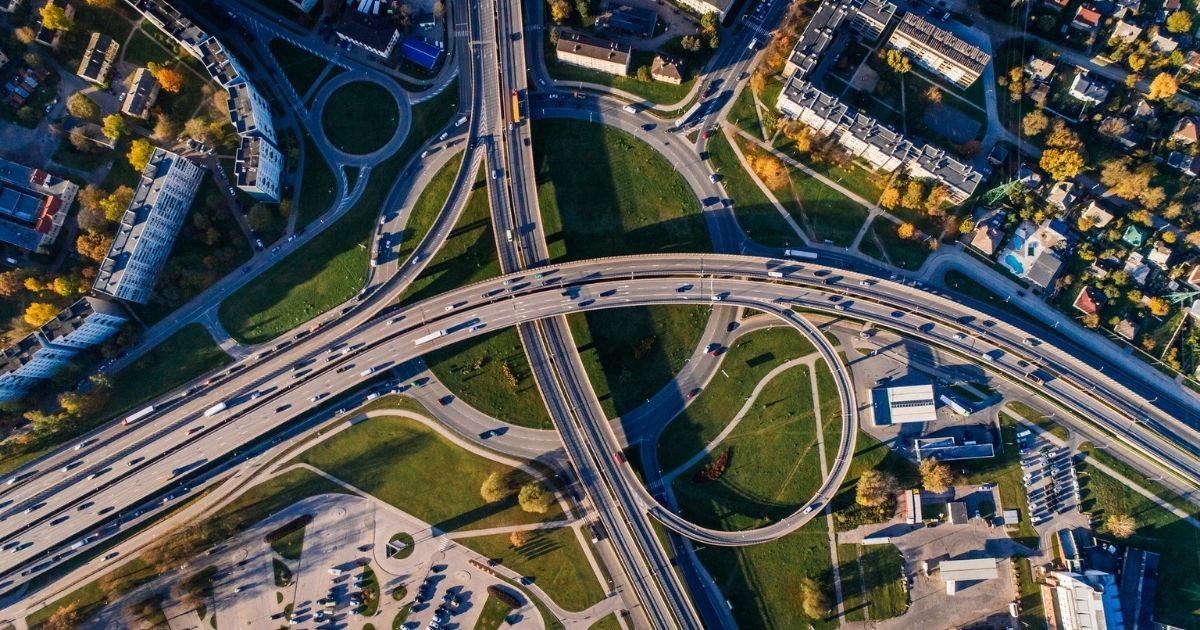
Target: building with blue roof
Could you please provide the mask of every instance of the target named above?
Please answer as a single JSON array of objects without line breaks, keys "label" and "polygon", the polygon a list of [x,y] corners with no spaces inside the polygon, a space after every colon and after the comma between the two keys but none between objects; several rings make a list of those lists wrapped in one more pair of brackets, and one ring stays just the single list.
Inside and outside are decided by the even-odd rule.
[{"label": "building with blue roof", "polygon": [[440,61],[444,51],[440,48],[432,45],[417,37],[410,36],[405,40],[400,49],[400,53],[403,58],[427,70],[432,71]]}]

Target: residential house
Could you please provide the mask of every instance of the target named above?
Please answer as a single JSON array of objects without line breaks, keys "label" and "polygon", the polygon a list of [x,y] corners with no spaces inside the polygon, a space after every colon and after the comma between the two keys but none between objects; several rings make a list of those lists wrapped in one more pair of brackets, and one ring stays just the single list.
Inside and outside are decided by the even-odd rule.
[{"label": "residential house", "polygon": [[861,4],[857,5],[852,17],[852,26],[865,39],[871,42],[875,42],[890,23],[897,9],[895,4],[887,0],[862,0]]},{"label": "residential house", "polygon": [[1162,271],[1166,271],[1169,267],[1169,262],[1174,253],[1174,251],[1164,243],[1158,241],[1145,257],[1147,261],[1155,266]]},{"label": "residential house", "polygon": [[1017,172],[1017,180],[1021,182],[1029,191],[1035,189],[1040,185],[1042,177],[1040,173],[1035,168],[1023,163],[1019,168]]},{"label": "residential house", "polygon": [[1178,42],[1159,33],[1157,33],[1151,40],[1151,48],[1154,52],[1165,55],[1173,52],[1178,49]]},{"label": "residential house", "polygon": [[116,59],[119,45],[111,36],[98,32],[93,32],[79,65],[76,74],[88,81],[101,86],[105,85],[108,73]]},{"label": "residential house", "polygon": [[1051,186],[1046,196],[1046,200],[1048,204],[1060,210],[1064,211],[1073,206],[1078,197],[1078,189],[1073,181],[1064,180],[1056,182]]},{"label": "residential house", "polygon": [[1030,241],[1038,243],[1045,249],[1059,249],[1070,244],[1071,238],[1071,234],[1070,229],[1065,222],[1056,218],[1051,218],[1045,220],[1034,232]]},{"label": "residential house", "polygon": [[[1113,140],[1128,149],[1131,149],[1141,142],[1143,136],[1135,130],[1131,122],[1123,118],[1117,117],[1107,117],[1101,125],[1100,131]],[[1111,127],[1105,123],[1114,123]],[[1110,131],[1110,129],[1115,129],[1115,131]]]},{"label": "residential house", "polygon": [[1200,290],[1200,262],[1193,265],[1190,271],[1187,275],[1184,281],[1197,290]]},{"label": "residential house", "polygon": [[1073,19],[1070,25],[1073,28],[1091,33],[1096,31],[1099,26],[1101,19],[1100,13],[1093,9],[1081,5],[1077,10]]},{"label": "residential house", "polygon": [[597,31],[608,31],[645,38],[653,37],[658,21],[658,13],[652,9],[644,8],[637,8],[625,5],[610,5],[607,9],[596,18],[594,26]]},{"label": "residential house", "polygon": [[1073,303],[1073,307],[1077,310],[1087,315],[1098,315],[1106,303],[1106,296],[1098,289],[1090,285],[1086,285],[1079,292]]},{"label": "residential house", "polygon": [[1069,89],[1069,94],[1073,97],[1086,103],[1097,105],[1101,104],[1109,97],[1109,88],[1105,83],[1098,79],[1090,77],[1086,71],[1080,70],[1075,76]]},{"label": "residential house", "polygon": [[1050,10],[1061,13],[1069,6],[1071,0],[1042,0],[1041,5]]},{"label": "residential house", "polygon": [[1149,122],[1157,119],[1157,110],[1146,98],[1140,98],[1134,107],[1131,116],[1134,120],[1142,122]]},{"label": "residential house", "polygon": [[1029,93],[1029,97],[1034,103],[1044,106],[1050,94],[1050,87],[1049,83],[1039,83],[1032,88]]},{"label": "residential house", "polygon": [[1183,71],[1194,74],[1200,72],[1200,51],[1191,50],[1186,52],[1184,55],[1184,62],[1181,68]]},{"label": "residential house", "polygon": [[1139,248],[1145,243],[1146,233],[1143,229],[1136,225],[1131,224],[1127,228],[1121,239],[1133,248]]},{"label": "residential house", "polygon": [[578,32],[564,29],[560,33],[556,49],[556,58],[561,62],[619,76],[628,76],[630,60],[633,52],[631,46],[595,37]]},{"label": "residential house", "polygon": [[1039,82],[1047,82],[1052,76],[1056,68],[1055,64],[1051,62],[1035,56],[1031,56],[1028,61],[1025,67],[1025,73],[1033,80]]},{"label": "residential house", "polygon": [[1005,213],[997,209],[993,210],[982,209],[976,213],[975,228],[966,236],[967,244],[990,258],[995,255],[1005,235],[1003,224]]},{"label": "residential house", "polygon": [[1114,333],[1130,342],[1134,341],[1140,329],[1140,322],[1127,313],[1120,320],[1113,329]]},{"label": "residential house", "polygon": [[1111,212],[1102,207],[1093,200],[1088,205],[1081,213],[1081,218],[1090,221],[1092,228],[1103,229],[1113,220],[1114,216]]},{"label": "residential house", "polygon": [[1151,269],[1140,252],[1135,251],[1129,254],[1125,261],[1124,269],[1128,274],[1131,281],[1138,286],[1144,286],[1150,275]]},{"label": "residential house", "polygon": [[[35,42],[57,50],[62,39],[64,32],[46,27],[40,16],[37,19],[37,26],[35,30]],[[52,4],[63,8],[65,15],[69,18],[73,18],[75,14],[75,9],[73,5],[65,0],[48,0],[46,4]]]},{"label": "residential house", "polygon": [[1171,140],[1184,145],[1190,145],[1196,143],[1198,136],[1198,129],[1196,119],[1190,116],[1182,116],[1174,125],[1170,139]]},{"label": "residential house", "polygon": [[1200,157],[1194,157],[1180,151],[1172,151],[1168,156],[1166,162],[1169,167],[1179,170],[1184,174],[1191,177],[1196,177],[1200,172]]},{"label": "residential house", "polygon": [[919,65],[964,88],[975,82],[990,61],[990,55],[977,47],[959,38],[950,32],[935,25],[915,13],[905,13],[888,42],[888,46],[911,53]]},{"label": "residential house", "polygon": [[1143,32],[1142,28],[1134,24],[1122,20],[1118,20],[1114,28],[1110,41],[1117,41],[1125,43],[1131,43],[1137,40]]},{"label": "residential house", "polygon": [[401,36],[400,32],[393,24],[389,17],[372,13],[372,7],[378,11],[379,3],[368,0],[352,0],[347,8],[341,12],[341,16],[334,30],[336,36],[340,41],[368,52],[383,59],[390,59]]},{"label": "residential house", "polygon": [[656,80],[677,85],[681,84],[684,78],[684,72],[685,68],[683,60],[660,55],[656,55],[652,62],[651,71],[652,78]]}]

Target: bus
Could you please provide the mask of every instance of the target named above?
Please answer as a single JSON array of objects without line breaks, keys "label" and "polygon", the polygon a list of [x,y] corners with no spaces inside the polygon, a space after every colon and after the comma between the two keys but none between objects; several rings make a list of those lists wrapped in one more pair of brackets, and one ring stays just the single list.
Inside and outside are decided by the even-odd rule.
[{"label": "bus", "polygon": [[514,89],[511,91],[512,105],[512,118],[513,124],[518,124],[521,122],[520,105],[518,91]]},{"label": "bus", "polygon": [[123,419],[122,424],[123,425],[127,426],[147,417],[155,411],[155,406],[149,406]]}]

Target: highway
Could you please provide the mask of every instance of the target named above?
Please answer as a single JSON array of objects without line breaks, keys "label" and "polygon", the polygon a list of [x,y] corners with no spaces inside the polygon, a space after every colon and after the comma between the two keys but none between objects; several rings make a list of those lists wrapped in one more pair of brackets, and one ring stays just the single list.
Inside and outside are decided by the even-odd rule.
[{"label": "highway", "polygon": [[[777,313],[781,304],[869,321],[908,334],[920,334],[924,340],[966,357],[992,356],[980,364],[1020,380],[1035,360],[1060,374],[1039,387],[1043,394],[1086,417],[1194,483],[1200,480],[1195,460],[1143,422],[1135,422],[1121,403],[1123,388],[1095,370],[1092,357],[1070,355],[1045,340],[1032,350],[1023,343],[1030,333],[1003,321],[988,325],[989,315],[942,295],[809,262],[798,263],[753,257],[691,254],[611,258],[560,265],[538,280],[529,273],[512,274],[452,291],[410,307],[386,312],[333,341],[294,343],[260,359],[250,359],[221,372],[211,385],[182,399],[177,391],[155,405],[168,410],[125,429],[113,427],[101,442],[78,451],[68,446],[35,465],[38,472],[22,483],[2,486],[4,529],[0,544],[20,540],[18,551],[0,554],[0,588],[13,588],[21,570],[30,569],[120,515],[123,520],[148,500],[160,494],[174,467],[217,460],[352,389],[362,386],[372,375],[360,376],[368,367],[380,372],[438,347],[498,328],[581,310],[652,304],[710,302],[712,295],[727,294],[722,302]],[[785,533],[807,520],[801,515],[751,532],[712,532],[672,518],[623,470],[626,485],[643,507],[680,534],[712,544],[753,544]],[[202,412],[223,400],[230,408],[207,419]],[[419,346],[414,340],[438,331],[449,332]],[[578,295],[562,296],[566,286],[579,286]],[[77,459],[83,463],[64,473],[60,468]],[[771,278],[769,271],[786,271],[784,278]],[[67,520],[50,525],[64,514]]]}]

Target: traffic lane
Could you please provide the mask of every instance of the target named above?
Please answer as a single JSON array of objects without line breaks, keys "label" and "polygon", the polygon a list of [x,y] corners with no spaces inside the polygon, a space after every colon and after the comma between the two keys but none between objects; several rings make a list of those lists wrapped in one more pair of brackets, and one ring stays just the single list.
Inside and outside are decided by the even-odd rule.
[{"label": "traffic lane", "polygon": [[649,265],[647,266],[651,267],[662,268],[666,265],[662,264],[661,265],[661,260],[659,264]]}]

